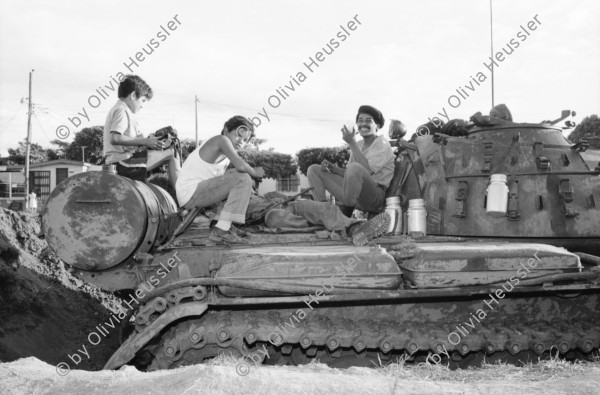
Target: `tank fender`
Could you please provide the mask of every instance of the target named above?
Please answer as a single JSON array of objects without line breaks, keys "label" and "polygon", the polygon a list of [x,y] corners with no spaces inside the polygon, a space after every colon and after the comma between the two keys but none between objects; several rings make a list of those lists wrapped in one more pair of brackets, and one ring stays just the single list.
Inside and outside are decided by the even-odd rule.
[{"label": "tank fender", "polygon": [[195,303],[183,304],[173,307],[159,317],[146,328],[143,332],[132,334],[119,348],[111,357],[103,369],[107,370],[116,369],[132,360],[137,352],[171,323],[182,318],[195,316],[198,317],[204,314],[208,308],[208,303]]}]

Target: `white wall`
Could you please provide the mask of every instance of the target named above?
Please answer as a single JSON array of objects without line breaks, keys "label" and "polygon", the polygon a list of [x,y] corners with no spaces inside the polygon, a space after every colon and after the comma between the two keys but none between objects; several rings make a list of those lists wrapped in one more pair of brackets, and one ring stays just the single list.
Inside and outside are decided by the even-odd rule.
[{"label": "white wall", "polygon": [[51,164],[53,165],[35,167],[30,169],[30,171],[50,171],[50,192],[56,187],[56,168],[68,168],[68,176],[70,177],[76,174],[87,171],[88,166],[83,165],[61,164]]},{"label": "white wall", "polygon": [[[263,195],[269,192],[276,191],[276,180],[267,178],[262,180],[262,181],[259,185],[258,191],[259,195]],[[300,179],[300,183],[297,191],[293,192],[279,192],[281,193],[290,196],[294,195],[300,192],[302,188],[309,188],[308,178],[299,172],[297,174]]]},{"label": "white wall", "polygon": [[18,183],[20,184],[25,182],[25,178],[23,173],[21,172],[0,172],[0,180],[4,183],[8,183],[10,177],[12,184]]}]

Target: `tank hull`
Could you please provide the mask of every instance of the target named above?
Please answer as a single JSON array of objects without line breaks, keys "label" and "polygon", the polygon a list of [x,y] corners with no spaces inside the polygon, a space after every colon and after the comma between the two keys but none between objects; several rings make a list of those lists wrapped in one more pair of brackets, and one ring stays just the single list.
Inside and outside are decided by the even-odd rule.
[{"label": "tank hull", "polygon": [[[180,278],[172,277],[169,284],[152,292],[137,311],[134,331],[105,367],[111,369],[128,362],[149,370],[171,368],[202,362],[221,353],[254,358],[258,349],[267,349],[270,361],[261,359],[263,363],[305,363],[315,358],[346,366],[363,362],[364,357],[385,360],[401,356],[422,361],[435,355],[453,363],[481,354],[519,356],[548,356],[551,350],[566,356],[590,356],[600,345],[600,323],[597,312],[600,307],[599,268],[583,265],[578,257],[563,249],[537,244],[513,244],[470,242],[431,237],[419,243],[409,242],[405,237],[380,238],[382,248],[375,249],[357,249],[352,256],[362,256],[357,262],[376,262],[382,252],[394,258],[402,273],[403,284],[393,290],[369,281],[369,265],[356,264],[346,272],[330,273],[324,260],[322,267],[302,272],[304,276],[295,276],[289,269],[301,266],[288,257],[305,249],[314,254],[330,255],[332,251],[353,251],[355,247],[299,246],[272,249],[273,256],[265,259],[269,276],[257,276],[249,258],[246,275],[240,276],[236,264],[253,250],[247,247],[226,252],[212,267],[217,272],[213,279],[194,277],[191,271],[202,266],[202,259],[193,258],[191,247],[180,246],[178,252],[182,261],[172,274],[187,273]],[[360,274],[361,282],[351,279],[352,272]]]}]

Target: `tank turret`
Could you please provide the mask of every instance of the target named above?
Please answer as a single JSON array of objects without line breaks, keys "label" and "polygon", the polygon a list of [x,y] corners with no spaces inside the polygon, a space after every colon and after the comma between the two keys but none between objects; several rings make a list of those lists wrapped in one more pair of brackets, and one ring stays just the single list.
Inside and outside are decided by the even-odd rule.
[{"label": "tank turret", "polygon": [[[419,136],[410,147],[404,147],[407,153],[402,167],[412,169],[400,192],[410,198],[422,198],[426,200],[428,216],[427,226],[428,234],[542,242],[596,254],[600,254],[600,168],[591,168],[582,155],[585,146],[570,144],[559,129],[546,125],[503,122],[494,126],[472,126],[466,135],[456,137],[438,133]],[[505,176],[508,195],[505,215],[490,215],[487,211],[489,185],[495,174]]]}]

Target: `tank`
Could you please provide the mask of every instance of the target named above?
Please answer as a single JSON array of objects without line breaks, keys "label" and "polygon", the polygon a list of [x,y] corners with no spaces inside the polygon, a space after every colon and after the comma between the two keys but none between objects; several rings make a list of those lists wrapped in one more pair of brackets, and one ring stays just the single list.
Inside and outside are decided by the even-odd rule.
[{"label": "tank", "polygon": [[[344,239],[322,239],[311,233],[251,233],[248,245],[220,245],[208,241],[208,230],[191,227],[174,237],[180,218],[175,201],[161,188],[104,172],[86,172],[66,179],[51,194],[43,210],[43,228],[49,245],[79,278],[109,291],[119,291],[129,309],[126,315],[113,318],[121,323],[122,344],[104,367],[112,370],[129,363],[145,370],[167,369],[204,362],[222,353],[265,364],[301,364],[317,359],[332,366],[377,365],[400,357],[408,361],[446,363],[462,366],[481,360],[510,359],[525,361],[557,353],[567,358],[589,358],[600,348],[600,207],[600,171],[581,158],[582,145],[570,145],[559,130],[548,125],[505,122],[491,125],[472,125],[460,136],[436,133],[418,137],[414,142],[396,141],[397,154],[396,171],[387,196],[401,196],[405,214],[410,199],[423,199],[426,211],[426,231],[412,237],[407,234],[382,236],[363,247],[352,246]],[[492,216],[486,206],[493,200]]]}]

